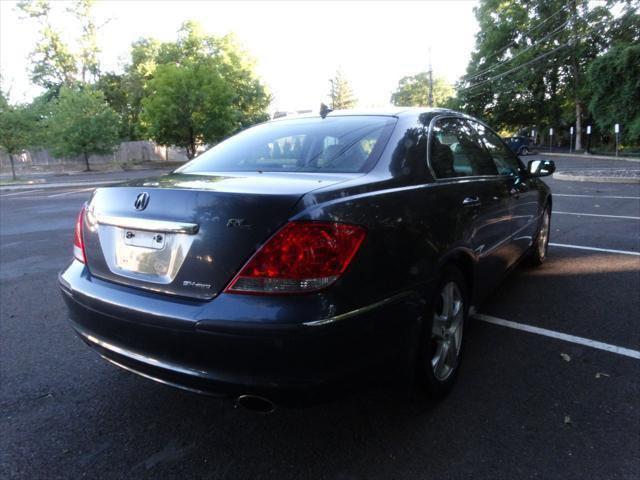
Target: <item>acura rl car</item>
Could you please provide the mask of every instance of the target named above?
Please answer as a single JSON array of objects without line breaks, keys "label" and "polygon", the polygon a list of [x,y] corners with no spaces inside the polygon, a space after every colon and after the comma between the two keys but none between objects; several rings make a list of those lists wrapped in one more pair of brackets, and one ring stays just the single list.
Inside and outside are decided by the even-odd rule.
[{"label": "acura rl car", "polygon": [[399,109],[374,112],[343,111],[269,121],[237,134],[168,175],[97,189],[79,213],[75,228],[73,262],[58,276],[73,330],[108,362],[147,378],[195,392],[228,395],[249,408],[270,412],[279,399],[346,385],[365,374],[392,365],[399,376],[436,398],[451,389],[460,367],[468,316],[521,259],[537,265],[546,259],[552,201],[549,189],[539,178],[554,172],[553,162],[536,160],[525,165],[485,123],[463,114],[443,109]]}]

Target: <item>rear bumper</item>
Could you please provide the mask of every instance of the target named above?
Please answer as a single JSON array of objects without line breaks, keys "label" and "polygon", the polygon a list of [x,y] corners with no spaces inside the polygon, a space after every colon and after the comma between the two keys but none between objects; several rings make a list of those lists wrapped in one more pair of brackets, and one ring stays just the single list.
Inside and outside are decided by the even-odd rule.
[{"label": "rear bumper", "polygon": [[[316,312],[310,310],[296,322],[277,322],[281,316],[273,303],[266,309],[263,297],[239,295],[223,295],[211,301],[199,302],[172,298],[110,283],[92,277],[82,264],[75,261],[58,277],[63,296],[68,307],[71,325],[79,336],[103,357],[116,365],[157,381],[196,392],[230,395],[251,394],[267,395],[275,399],[305,393],[329,392],[348,388],[372,366],[387,365],[397,359],[406,364],[406,353],[411,351],[417,329],[416,314],[420,304],[410,293],[398,294],[368,306],[319,320]],[[282,308],[289,308],[286,300]],[[225,311],[223,320],[219,313]]]}]

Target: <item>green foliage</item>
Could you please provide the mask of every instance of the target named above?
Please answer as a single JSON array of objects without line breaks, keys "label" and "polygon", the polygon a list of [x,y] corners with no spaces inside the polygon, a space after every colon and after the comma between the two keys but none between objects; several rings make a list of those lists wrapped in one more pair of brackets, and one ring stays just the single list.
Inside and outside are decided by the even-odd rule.
[{"label": "green foliage", "polygon": [[[428,106],[429,88],[429,80],[427,71],[411,76],[405,76],[399,82],[397,89],[391,96],[391,103],[397,106]],[[438,77],[433,80],[433,106],[438,107],[446,106],[450,98],[454,96],[454,88],[443,78]]]},{"label": "green foliage", "polygon": [[342,109],[348,109],[354,107],[357,102],[356,98],[355,98],[350,84],[341,69],[338,69],[333,77],[330,81],[331,86],[329,95],[331,99],[331,109],[335,110]]},{"label": "green foliage", "polygon": [[50,113],[45,123],[47,133],[46,138],[46,145],[54,155],[64,157],[82,155],[89,171],[88,156],[92,154],[110,154],[119,141],[118,132],[119,115],[106,103],[103,93],[90,88],[75,89],[62,86],[58,99],[53,101]]},{"label": "green foliage", "polygon": [[610,1],[608,5],[594,4],[586,0],[524,0],[520,1],[482,0],[475,12],[480,28],[476,38],[476,46],[466,73],[457,86],[458,92],[457,103],[468,113],[486,118],[499,128],[516,128],[536,126],[539,132],[549,126],[567,129],[584,110],[589,93],[585,85],[585,73],[590,63],[610,46],[616,36],[623,38],[629,35],[628,25],[619,25],[611,13],[613,5],[621,1]]},{"label": "green foliage", "polygon": [[63,84],[71,84],[75,79],[77,72],[75,57],[63,41],[59,32],[53,27],[50,19],[51,7],[47,0],[25,0],[18,3],[18,7],[26,16],[36,20],[40,25],[40,38],[30,57],[31,65],[31,79],[34,84],[41,86],[48,90],[56,90]]},{"label": "green foliage", "polygon": [[197,152],[197,147],[206,143],[215,143],[231,133],[237,125],[237,113],[233,89],[223,76],[220,65],[213,59],[206,61],[201,60],[191,63],[161,65],[156,68],[153,79],[148,82],[148,94],[142,101],[143,108],[142,119],[146,124],[147,130],[151,137],[160,144],[175,145],[186,148],[188,157],[193,158]]},{"label": "green foliage", "polygon": [[80,65],[80,79],[83,83],[87,82],[91,79],[95,81],[99,76],[99,61],[98,59],[99,49],[97,45],[97,28],[92,14],[92,10],[95,0],[76,0],[73,5],[72,11],[76,17],[80,24],[82,32],[79,40],[80,50],[77,56],[78,62]]},{"label": "green foliage", "polygon": [[[198,22],[188,21],[181,26],[176,42],[161,42],[148,38],[139,40],[132,45],[130,62],[121,78],[117,79],[112,75],[107,82],[99,84],[113,108],[122,115],[128,139],[143,138],[151,133],[140,118],[144,99],[150,95],[152,82],[162,66],[169,65],[180,67],[202,65],[205,69],[214,64],[220,76],[233,93],[231,103],[235,110],[234,123],[225,134],[230,134],[254,124],[268,119],[267,111],[271,98],[254,72],[254,63],[231,34],[221,37],[205,34]],[[120,88],[119,94],[113,89]],[[226,123],[226,119],[221,119],[222,124]]]},{"label": "green foliage", "polygon": [[2,92],[0,92],[0,148],[4,149],[9,155],[12,169],[13,180],[16,179],[14,164],[14,155],[23,153],[27,148],[33,145],[34,137],[34,132],[36,129],[37,118],[32,108],[28,105],[23,105],[11,106]]},{"label": "green foliage", "polygon": [[595,122],[602,131],[613,132],[615,123],[620,123],[625,134],[624,139],[640,145],[640,45],[619,46],[613,48],[593,61],[587,70],[586,79],[586,90],[590,93],[589,110],[594,113]]},{"label": "green foliage", "polygon": [[76,0],[71,8],[66,11],[74,14],[80,25],[82,32],[78,42],[80,47],[79,52],[72,52],[68,45],[63,41],[60,33],[54,26],[51,20],[51,3],[46,0],[24,0],[18,3],[18,7],[27,17],[37,21],[40,27],[40,38],[30,57],[31,65],[31,79],[33,83],[42,87],[51,92],[50,97],[56,96],[61,86],[72,86],[78,82],[86,82],[97,79],[99,73],[98,50],[96,39],[97,27],[91,14],[94,0]]}]

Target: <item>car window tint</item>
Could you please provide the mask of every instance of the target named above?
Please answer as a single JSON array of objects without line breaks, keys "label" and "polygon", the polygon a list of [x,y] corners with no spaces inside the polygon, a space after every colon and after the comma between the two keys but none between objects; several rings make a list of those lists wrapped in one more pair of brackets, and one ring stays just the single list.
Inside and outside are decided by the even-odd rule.
[{"label": "car window tint", "polygon": [[379,116],[344,116],[346,117],[294,119],[270,122],[251,128],[215,146],[177,171],[184,173],[200,173],[230,171],[288,171],[313,172],[317,171],[336,172],[359,172],[376,160],[381,148],[375,148],[379,143],[382,148],[396,121],[396,118]]},{"label": "car window tint", "polygon": [[478,122],[471,122],[482,139],[485,146],[490,153],[499,174],[504,175],[517,175],[522,167],[517,158],[507,146],[505,146],[498,136]]},{"label": "car window tint", "polygon": [[486,175],[496,175],[497,171],[490,156],[482,144],[476,132],[463,120],[452,118],[438,120],[433,127],[430,154],[430,164],[437,178],[447,178]]}]

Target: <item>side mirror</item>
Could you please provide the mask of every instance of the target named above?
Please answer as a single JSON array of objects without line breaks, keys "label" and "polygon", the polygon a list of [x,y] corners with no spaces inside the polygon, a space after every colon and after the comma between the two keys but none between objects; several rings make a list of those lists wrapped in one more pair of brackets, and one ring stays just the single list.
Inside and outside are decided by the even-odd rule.
[{"label": "side mirror", "polygon": [[555,163],[550,160],[530,160],[527,165],[527,171],[530,177],[540,177],[552,175],[555,171]]}]

